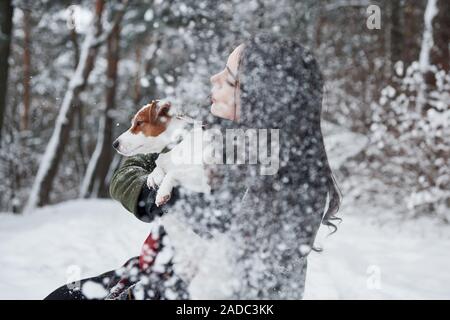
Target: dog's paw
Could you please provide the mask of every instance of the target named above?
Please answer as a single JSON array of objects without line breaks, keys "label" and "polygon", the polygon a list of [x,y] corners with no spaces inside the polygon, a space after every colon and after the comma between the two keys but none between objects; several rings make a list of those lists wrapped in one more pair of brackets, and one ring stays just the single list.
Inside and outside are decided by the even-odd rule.
[{"label": "dog's paw", "polygon": [[155,200],[155,204],[159,207],[167,203],[169,200],[171,196],[171,193],[167,194],[163,194],[158,192]]},{"label": "dog's paw", "polygon": [[149,175],[147,179],[147,185],[149,189],[156,189],[158,185],[155,180],[153,176],[152,178],[152,175]]},{"label": "dog's paw", "polygon": [[164,179],[164,175],[160,170],[156,169],[152,171],[147,178],[147,182],[146,182],[149,189],[155,189],[161,184],[163,179]]}]

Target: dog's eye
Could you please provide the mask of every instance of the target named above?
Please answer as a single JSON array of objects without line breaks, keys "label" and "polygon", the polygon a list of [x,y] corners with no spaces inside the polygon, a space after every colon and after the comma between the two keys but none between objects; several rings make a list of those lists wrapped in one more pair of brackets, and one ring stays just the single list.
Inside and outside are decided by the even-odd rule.
[{"label": "dog's eye", "polygon": [[139,126],[143,124],[143,121],[139,121],[141,120],[137,121],[136,122],[136,126]]}]

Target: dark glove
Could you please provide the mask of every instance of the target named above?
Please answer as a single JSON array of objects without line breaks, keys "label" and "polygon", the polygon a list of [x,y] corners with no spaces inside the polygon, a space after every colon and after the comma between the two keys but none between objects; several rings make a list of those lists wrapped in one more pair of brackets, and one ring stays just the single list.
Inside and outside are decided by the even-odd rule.
[{"label": "dark glove", "polygon": [[137,214],[137,218],[142,221],[150,223],[157,217],[161,216],[166,212],[169,205],[175,201],[178,197],[178,188],[173,188],[171,197],[168,202],[164,205],[160,207],[156,206],[155,202],[157,191],[153,189],[149,189],[145,183],[138,198]]}]

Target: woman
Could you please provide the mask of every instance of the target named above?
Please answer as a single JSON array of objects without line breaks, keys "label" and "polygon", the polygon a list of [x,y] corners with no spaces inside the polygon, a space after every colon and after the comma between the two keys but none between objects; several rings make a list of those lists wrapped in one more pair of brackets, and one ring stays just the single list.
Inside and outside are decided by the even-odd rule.
[{"label": "woman", "polygon": [[179,208],[178,212],[185,212],[187,221],[202,234],[208,234],[215,230],[228,233],[232,237],[234,249],[230,257],[233,264],[236,285],[232,297],[248,299],[260,298],[269,299],[300,299],[303,295],[306,271],[306,257],[313,247],[315,237],[321,222],[336,229],[332,222],[340,204],[340,197],[328,163],[320,125],[323,83],[320,71],[314,57],[298,43],[289,39],[282,39],[270,34],[261,34],[239,46],[231,53],[223,70],[211,78],[212,87],[212,100],[211,113],[225,120],[217,122],[220,128],[235,129],[279,129],[279,169],[275,174],[261,175],[258,165],[240,165],[210,166],[213,193],[210,197],[190,194],[177,201],[174,206]]},{"label": "woman", "polygon": [[[239,46],[231,53],[223,71],[210,78],[213,86],[211,113],[217,117],[212,126],[223,129],[279,129],[279,169],[274,175],[260,175],[257,165],[213,165],[208,167],[213,191],[211,196],[189,193],[182,189],[178,190],[179,195],[172,198],[165,208],[172,206],[199,234],[210,235],[216,232],[227,233],[233,240],[233,252],[223,264],[231,264],[236,278],[230,298],[275,298],[300,299],[303,295],[306,270],[306,257],[313,247],[314,239],[321,222],[332,227],[340,201],[327,159],[320,126],[323,83],[318,66],[311,54],[295,41],[278,38],[272,35],[262,34]],[[145,183],[147,175],[152,171],[157,155],[140,155],[127,159],[113,177],[110,189],[112,197],[120,202],[139,219],[149,222],[163,213],[163,209],[154,206],[155,192],[148,189]],[[159,229],[153,237],[151,233],[144,248],[152,247],[151,253],[131,260],[138,266],[139,275],[145,274],[145,282],[135,278],[120,287],[121,297],[134,297],[137,283],[144,288],[152,284],[148,279],[161,279],[161,275],[152,271],[151,264],[139,264],[135,261],[146,261],[155,257],[162,246],[155,245],[155,239],[162,243],[163,230]],[[172,298],[187,298],[186,285],[173,274],[172,264],[168,261],[166,277],[175,279]],[[160,285],[149,294],[141,294],[149,291],[140,289],[140,297],[167,298]],[[111,288],[128,279],[126,275],[108,286]]]}]

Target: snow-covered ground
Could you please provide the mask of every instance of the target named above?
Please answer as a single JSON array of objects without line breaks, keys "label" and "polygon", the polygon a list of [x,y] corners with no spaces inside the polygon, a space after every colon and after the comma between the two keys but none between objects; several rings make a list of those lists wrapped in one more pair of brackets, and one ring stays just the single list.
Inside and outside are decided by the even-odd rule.
[{"label": "snow-covered ground", "polygon": [[149,225],[141,222],[135,218],[118,204],[110,200],[76,200],[42,208],[22,216],[17,216],[10,214],[0,214],[0,299],[41,299],[62,284],[76,280],[79,275],[83,278],[97,275],[106,271],[120,267],[128,258],[139,254],[142,243],[146,237]]},{"label": "snow-covered ground", "polygon": [[[382,225],[367,217],[377,209],[349,208],[344,207],[342,212],[344,219],[337,233],[329,237],[325,228],[320,232],[317,242],[325,251],[310,254],[306,293],[307,299],[450,299],[450,275],[447,270],[450,265],[450,226],[437,226],[433,221],[423,219],[399,223],[393,220]],[[58,286],[81,277],[93,276],[118,267],[130,257],[138,254],[150,226],[137,220],[117,203],[109,200],[77,200],[43,208],[22,216],[0,213],[0,299],[41,299]]]},{"label": "snow-covered ground", "polygon": [[374,216],[384,209],[378,208],[367,208],[347,207],[343,205],[342,212],[343,221],[336,233],[328,237],[327,229],[323,228],[315,242],[325,250],[321,253],[312,253],[309,258],[307,283],[305,295],[307,299],[450,299],[450,274],[446,271],[450,266],[450,227],[426,218],[406,221],[391,211],[390,219],[385,220],[388,213],[383,213],[384,217],[380,219]]}]

